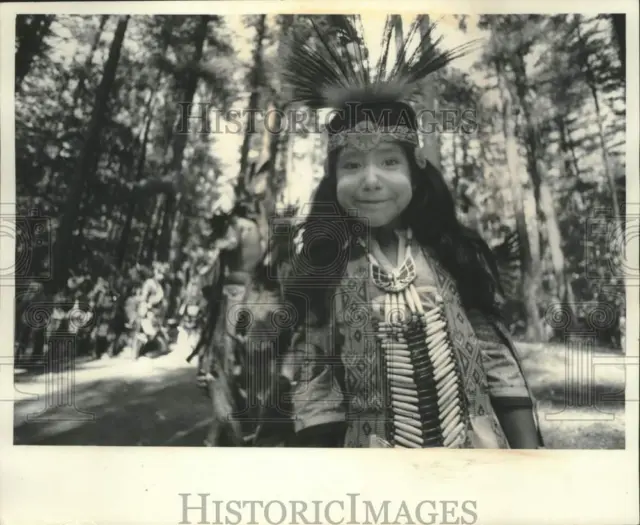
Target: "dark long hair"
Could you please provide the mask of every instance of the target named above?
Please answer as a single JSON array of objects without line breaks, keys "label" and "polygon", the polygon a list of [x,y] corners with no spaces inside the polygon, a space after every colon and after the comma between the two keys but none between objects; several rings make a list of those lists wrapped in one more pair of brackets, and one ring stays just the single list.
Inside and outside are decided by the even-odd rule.
[{"label": "dark long hair", "polygon": [[[500,315],[495,293],[499,289],[497,269],[491,250],[478,233],[462,225],[457,219],[454,199],[440,171],[430,164],[423,169],[417,165],[412,147],[403,145],[410,167],[414,186],[413,197],[401,217],[403,225],[412,229],[415,239],[430,251],[455,280],[464,308],[477,309],[489,315]],[[329,155],[325,174],[316,191],[307,217],[303,225],[305,232],[303,252],[292,260],[293,274],[285,284],[285,299],[295,307],[301,322],[309,312],[316,323],[325,324],[330,320],[332,299],[346,268],[347,263],[361,248],[351,241],[345,248],[345,241],[366,233],[364,229],[338,205],[336,189],[336,168],[338,152],[334,151]]]}]

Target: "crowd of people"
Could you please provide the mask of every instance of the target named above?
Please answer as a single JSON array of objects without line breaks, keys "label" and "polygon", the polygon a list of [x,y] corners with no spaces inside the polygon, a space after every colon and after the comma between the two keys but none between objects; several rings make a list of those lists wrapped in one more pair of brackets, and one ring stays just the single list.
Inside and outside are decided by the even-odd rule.
[{"label": "crowd of people", "polygon": [[[17,364],[37,363],[46,358],[54,359],[53,336],[63,334],[74,341],[75,356],[98,359],[120,357],[136,359],[172,352],[189,361],[213,338],[221,302],[225,302],[225,311],[233,307],[233,302],[241,299],[258,263],[265,255],[267,235],[258,226],[255,204],[246,197],[238,199],[234,208],[230,212],[217,208],[211,221],[211,242],[183,256],[183,261],[177,270],[169,263],[156,261],[148,265],[136,264],[123,273],[111,267],[94,274],[88,272],[70,277],[64,289],[48,297],[43,283],[32,283],[17,290],[15,352]],[[234,323],[228,323],[229,337],[233,337]]]},{"label": "crowd of people", "polygon": [[[187,315],[187,306],[193,303],[201,307],[204,301],[202,287],[198,286],[201,275],[191,276],[191,262],[187,261],[174,275],[167,263],[155,262],[148,266],[137,264],[123,275],[94,276],[90,274],[72,277],[67,281],[65,289],[48,298],[42,283],[32,283],[16,297],[16,322],[15,353],[17,363],[36,363],[46,358],[55,359],[51,341],[62,335],[74,341],[74,352],[77,357],[101,358],[122,357],[138,358],[149,354],[167,352],[174,336],[169,329]],[[168,317],[172,295],[177,297],[176,321]]]}]

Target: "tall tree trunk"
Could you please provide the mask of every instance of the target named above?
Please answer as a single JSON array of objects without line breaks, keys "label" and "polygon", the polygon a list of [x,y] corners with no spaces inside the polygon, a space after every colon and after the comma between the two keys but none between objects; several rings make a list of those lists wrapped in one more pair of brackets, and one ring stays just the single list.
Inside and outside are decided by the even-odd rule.
[{"label": "tall tree trunk", "polygon": [[554,119],[560,138],[560,149],[562,153],[562,164],[564,173],[566,177],[578,176],[580,173],[572,173],[572,164],[571,153],[568,142],[567,129],[563,116],[559,115]]},{"label": "tall tree trunk", "polygon": [[597,89],[594,82],[589,84],[589,85],[596,110],[596,118],[598,129],[598,133],[605,176],[609,185],[611,194],[613,209],[613,217],[619,225],[620,217],[620,206],[618,196],[618,190],[614,175],[607,150],[604,128],[603,126],[599,99]]},{"label": "tall tree trunk", "polygon": [[41,54],[44,48],[44,40],[50,31],[50,27],[55,17],[51,15],[18,15],[16,18],[16,39],[18,46],[15,56],[15,89],[16,93],[20,92],[24,78],[27,76],[35,58]]},{"label": "tall tree trunk", "polygon": [[[126,220],[120,240],[118,251],[118,267],[124,270],[124,264],[134,216],[136,208],[136,203],[138,198],[136,192],[132,191],[127,207],[126,216]],[[140,181],[143,176],[146,158],[150,127],[153,119],[153,113],[148,105],[148,111],[147,120],[144,131],[139,160],[134,178],[134,182]],[[151,99],[154,99],[152,94]]]},{"label": "tall tree trunk", "polygon": [[[163,74],[160,70],[157,75],[148,100],[146,110],[147,120],[144,131],[139,160],[133,183],[141,181],[143,177],[146,160],[150,128],[154,118],[154,112],[152,109],[157,92],[157,85],[159,87]],[[137,192],[132,192],[128,205],[125,226],[123,230],[118,253],[118,265],[123,271],[126,256],[126,252],[138,198]],[[173,17],[169,16],[165,18],[162,28],[161,35],[162,40],[160,56],[164,58],[170,46],[174,21]],[[140,247],[144,246],[145,238],[149,230],[147,229]]]},{"label": "tall tree trunk", "polygon": [[[110,15],[101,15],[99,26],[94,35],[93,42],[89,53],[85,59],[84,66],[80,71],[70,67],[65,76],[65,82],[60,92],[61,98],[60,104],[64,104],[63,96],[70,90],[71,82],[75,79],[77,83],[73,91],[71,107],[73,110],[78,104],[78,100],[82,91],[91,67],[93,63],[93,58],[98,47],[107,21]],[[68,118],[59,124],[62,130],[66,129],[66,121],[70,119]],[[72,64],[76,63],[75,55]],[[72,112],[69,116],[71,118]]]},{"label": "tall tree trunk", "polygon": [[154,229],[157,228],[157,220],[160,212],[161,200],[156,194],[152,198],[152,205],[148,220],[145,221],[146,227],[143,234],[140,238],[139,246],[137,251],[136,262],[141,261],[146,261],[148,256],[149,248]]},{"label": "tall tree trunk", "polygon": [[540,206],[544,213],[548,238],[548,243],[557,291],[557,297],[571,317],[573,322],[575,314],[571,305],[575,304],[572,288],[571,281],[566,272],[565,267],[565,259],[562,247],[562,237],[555,211],[555,205],[553,196],[547,184],[543,182],[540,192]]},{"label": "tall tree trunk", "polygon": [[[93,58],[98,48],[104,27],[110,15],[102,15],[100,18],[100,24],[94,36],[90,51],[84,63],[84,67],[78,78],[78,83],[73,91],[71,106],[66,117],[62,121],[56,131],[56,137],[70,128],[74,112],[78,105],[87,77],[90,73],[91,66],[93,63]],[[46,190],[47,194],[51,193],[56,183],[56,172],[55,168],[62,158],[62,154],[64,151],[64,141],[59,141],[56,145],[58,151],[52,163],[52,168]],[[62,92],[63,93],[67,91],[66,85]]]},{"label": "tall tree trunk", "polygon": [[[278,154],[282,144],[282,122],[281,113],[282,109],[277,92],[272,89],[270,100],[268,104],[264,125],[262,145],[255,175],[261,178],[254,182],[254,186],[264,183],[266,187],[266,194],[255,204],[259,209],[259,226],[262,238],[266,241],[269,237],[269,219],[275,215],[277,200],[283,185],[283,172],[278,161]],[[287,33],[294,22],[294,15],[282,15],[279,24],[278,56],[282,56],[285,51]],[[259,58],[261,64],[263,59]]]},{"label": "tall tree trunk", "polygon": [[96,99],[92,116],[86,134],[86,140],[76,167],[58,230],[56,243],[54,249],[54,274],[56,278],[51,281],[52,290],[58,290],[62,288],[68,277],[68,264],[67,259],[73,236],[73,231],[76,225],[85,184],[95,176],[100,146],[100,135],[105,122],[108,102],[115,77],[122,47],[130,15],[120,17],[110,49],[103,76],[96,93]]},{"label": "tall tree trunk", "polygon": [[[596,112],[596,120],[598,128],[598,133],[601,151],[603,166],[610,189],[613,207],[613,214],[617,224],[619,224],[620,218],[620,207],[618,197],[617,188],[613,172],[611,167],[607,149],[598,93],[598,88],[595,74],[589,60],[589,55],[582,53],[581,58],[582,66],[586,81],[592,95]],[[584,48],[588,48],[580,30],[581,16],[576,29],[578,37]]]},{"label": "tall tree trunk", "polygon": [[89,54],[85,62],[82,75],[80,76],[72,97],[74,109],[76,107],[80,96],[84,87],[87,77],[90,73],[90,69],[93,62],[93,58],[99,44],[104,28],[109,17],[109,15],[102,15],[100,21],[99,27],[94,37],[94,40]]},{"label": "tall tree trunk", "polygon": [[554,199],[545,177],[538,131],[533,121],[532,110],[527,94],[528,81],[526,74],[524,55],[520,52],[515,54],[514,61],[515,84],[520,106],[522,108],[526,126],[527,148],[527,170],[533,185],[536,202],[537,215],[541,225],[544,224],[548,238],[548,243],[556,286],[555,294],[572,319],[575,317],[572,304],[566,299],[572,295],[570,282],[565,270],[565,258],[562,248],[562,237],[556,215]]},{"label": "tall tree trunk", "polygon": [[621,65],[621,74],[623,83],[626,79],[626,14],[612,14],[610,16],[618,51],[618,55]]},{"label": "tall tree trunk", "polygon": [[570,126],[567,123],[566,129],[567,141],[567,145],[571,153],[571,157],[574,169],[576,176],[579,176],[581,172],[579,165],[578,157],[575,148],[572,134],[573,132]]},{"label": "tall tree trunk", "polygon": [[[174,135],[172,159],[167,172],[176,179],[176,190],[167,193],[165,203],[165,210],[158,252],[158,259],[164,262],[168,262],[170,257],[172,230],[175,217],[178,192],[184,192],[184,185],[182,165],[184,153],[188,138],[188,132]],[[204,45],[211,17],[207,15],[202,15],[195,33],[195,48],[192,61],[193,65],[185,83],[183,100],[187,105],[185,125],[187,123],[191,113],[191,107],[199,80],[198,68],[203,56]],[[181,128],[188,130],[188,124]]]},{"label": "tall tree trunk", "polygon": [[516,135],[515,117],[513,113],[513,103],[508,87],[504,86],[501,64],[495,63],[503,102],[502,113],[508,172],[512,188],[516,222],[516,226],[521,243],[521,253],[523,273],[524,307],[526,315],[526,338],[531,341],[541,341],[544,337],[537,301],[538,297],[540,260],[532,246],[532,241],[527,226],[527,221],[524,203],[524,198],[518,174],[518,145]]},{"label": "tall tree trunk", "polygon": [[152,228],[148,230],[149,235],[146,242],[145,264],[149,265],[154,260],[157,258],[157,250],[166,212],[167,205],[166,198],[160,198],[158,201],[151,224]]},{"label": "tall tree trunk", "polygon": [[241,147],[239,177],[245,184],[248,183],[248,162],[249,152],[251,148],[251,140],[256,131],[255,115],[259,107],[260,95],[260,90],[264,83],[263,47],[263,43],[266,32],[266,15],[260,15],[257,24],[255,42],[252,60],[252,68],[249,78],[249,84],[250,96],[247,111],[245,131],[243,142]]}]

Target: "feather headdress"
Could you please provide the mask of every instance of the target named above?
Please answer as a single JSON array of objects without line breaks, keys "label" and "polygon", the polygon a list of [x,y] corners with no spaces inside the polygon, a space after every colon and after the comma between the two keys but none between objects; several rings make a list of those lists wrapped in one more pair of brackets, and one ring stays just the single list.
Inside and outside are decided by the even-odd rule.
[{"label": "feather headdress", "polygon": [[374,67],[370,62],[371,54],[363,39],[362,22],[360,15],[333,15],[328,17],[329,31],[322,31],[310,16],[313,39],[301,32],[293,32],[287,54],[283,58],[283,80],[290,90],[290,103],[300,103],[312,109],[333,109],[338,111],[329,124],[330,148],[344,144],[339,136],[360,126],[359,131],[372,131],[370,119],[375,118],[378,131],[389,131],[389,126],[394,126],[395,139],[416,142],[418,122],[412,104],[420,101],[424,87],[421,81],[469,51],[474,42],[448,50],[440,50],[441,38],[434,39],[435,24],[427,24],[421,15],[413,21],[402,44],[396,51],[394,60],[390,53],[390,45],[394,35],[394,16],[387,16],[383,32],[379,57]]}]

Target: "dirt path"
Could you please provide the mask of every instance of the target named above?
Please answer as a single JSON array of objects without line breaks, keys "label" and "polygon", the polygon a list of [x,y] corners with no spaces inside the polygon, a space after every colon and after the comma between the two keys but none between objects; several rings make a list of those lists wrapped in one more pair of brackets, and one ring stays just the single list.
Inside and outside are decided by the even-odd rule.
[{"label": "dirt path", "polygon": [[[74,375],[65,372],[49,378],[16,376],[17,401],[14,406],[14,444],[136,446],[202,446],[210,413],[208,398],[194,386],[195,367],[166,358],[136,362],[121,360],[106,360],[78,365]],[[549,448],[624,448],[624,368],[620,365],[595,367],[590,380],[586,380],[584,375],[572,376],[567,373],[567,367],[575,366],[575,356],[568,356],[562,347],[543,345],[521,345],[522,353],[528,379],[540,403],[539,415],[542,432]]]},{"label": "dirt path", "polygon": [[155,360],[127,361],[113,363],[102,361],[80,367],[73,375],[64,373],[48,379],[43,376],[16,381],[16,387],[24,398],[14,404],[14,444],[137,446],[202,446],[209,416],[209,400],[194,384],[195,368],[160,358]]}]

